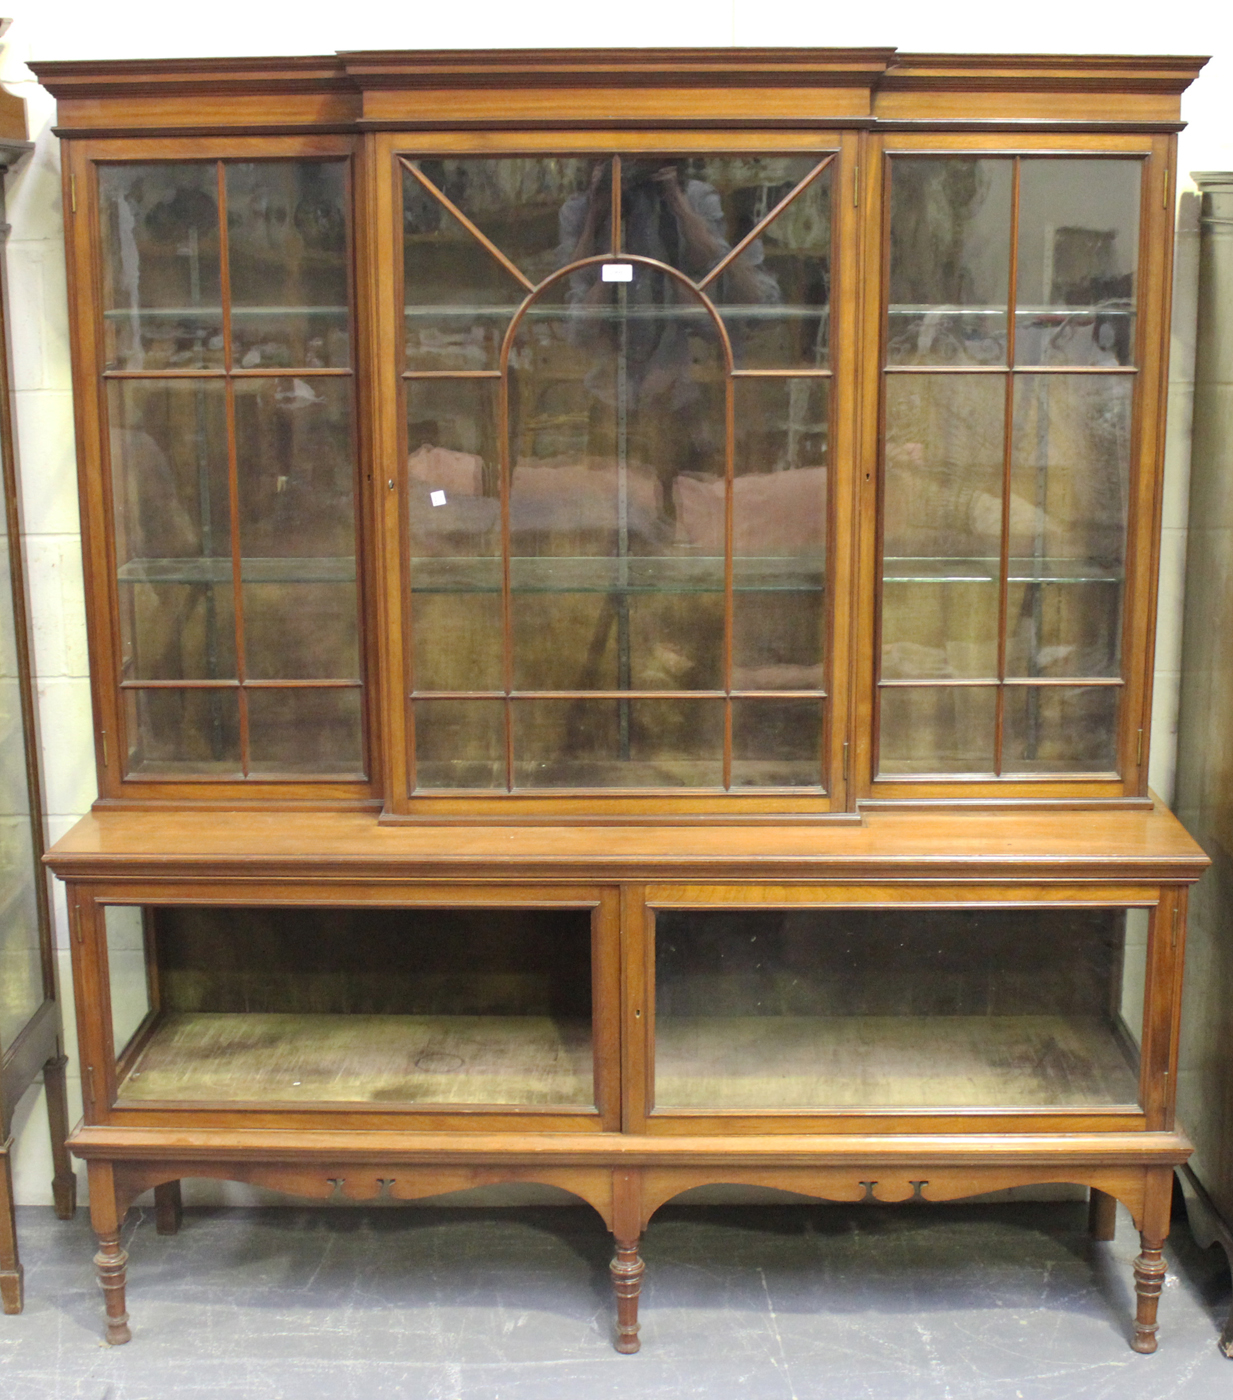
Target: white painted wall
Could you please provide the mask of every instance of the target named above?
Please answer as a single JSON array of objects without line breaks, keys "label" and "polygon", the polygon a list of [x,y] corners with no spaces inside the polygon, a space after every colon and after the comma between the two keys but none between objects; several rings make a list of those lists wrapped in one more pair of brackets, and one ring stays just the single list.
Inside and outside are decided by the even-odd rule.
[{"label": "white painted wall", "polygon": [[[560,0],[474,0],[451,6],[409,6],[382,0],[299,0],[294,6],[261,0],[218,0],[204,8],[150,0],[123,0],[109,6],[86,0],[0,0],[15,22],[0,44],[0,81],[24,98],[37,148],[8,179],[9,256],[17,440],[21,464],[47,804],[53,841],[87,810],[95,795],[74,453],[60,185],[53,102],[34,80],[25,60],[313,53],[370,48],[705,45],[883,45],[918,51],[1176,53],[1216,55],[1183,103],[1190,126],[1181,139],[1181,171],[1233,169],[1233,6],[1216,0],[1124,0],[1115,7],[1089,0],[1036,0],[1031,6],[996,6],[984,0],[943,0],[937,4],[890,0],[867,8],[816,0],[677,0],[624,0],[620,7],[580,6]],[[1172,380],[1151,776],[1165,797],[1172,795],[1185,552],[1197,227],[1193,205],[1183,200]],[[20,1203],[50,1204],[51,1165],[41,1087],[33,1087],[16,1114],[16,1192]],[[57,886],[55,917],[70,1056],[70,1121],[81,1116],[65,908]]]}]

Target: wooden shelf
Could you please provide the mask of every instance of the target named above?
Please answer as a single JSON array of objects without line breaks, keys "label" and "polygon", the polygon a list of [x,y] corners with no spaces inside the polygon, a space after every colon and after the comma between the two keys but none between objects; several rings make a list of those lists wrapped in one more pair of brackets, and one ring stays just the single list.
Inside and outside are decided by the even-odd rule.
[{"label": "wooden shelf", "polygon": [[772,1110],[832,1108],[1047,1108],[1138,1104],[1138,1070],[1131,1066],[1116,1029],[1098,1017],[1030,1016],[750,1016],[660,1017],[656,1032],[655,1102],[658,1108]]},{"label": "wooden shelf", "polygon": [[539,1016],[442,1016],[173,1012],[163,1015],[118,1091],[120,1105],[154,1101],[307,1104],[313,1103],[470,1104],[589,1106],[595,1102],[590,1023]]}]

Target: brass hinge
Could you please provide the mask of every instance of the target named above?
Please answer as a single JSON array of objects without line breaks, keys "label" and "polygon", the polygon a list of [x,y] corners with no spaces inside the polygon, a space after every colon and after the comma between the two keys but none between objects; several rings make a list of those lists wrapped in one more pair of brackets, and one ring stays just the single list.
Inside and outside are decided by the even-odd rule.
[{"label": "brass hinge", "polygon": [[75,901],[72,907],[72,923],[76,940],[80,944],[84,944],[84,937],[80,904]]},{"label": "brass hinge", "polygon": [[75,174],[70,174],[70,181],[71,211],[75,214],[77,211],[76,186],[76,181]]},{"label": "brass hinge", "polygon": [[858,162],[854,167],[853,188],[853,207],[859,207],[860,182],[860,167]]},{"label": "brass hinge", "polygon": [[1143,736],[1144,732],[1143,728],[1139,728],[1137,732],[1136,753],[1135,763],[1137,767],[1141,765],[1142,761],[1143,741]]},{"label": "brass hinge", "polygon": [[87,1093],[92,1109],[96,1098],[94,1080],[94,1068],[91,1064],[86,1066],[87,1078]]},{"label": "brass hinge", "polygon": [[1167,170],[1164,176],[1162,198],[1162,207],[1168,209],[1169,205],[1170,179]]},{"label": "brass hinge", "polygon": [[849,741],[844,741],[842,748],[842,776],[844,783],[847,783],[849,776]]},{"label": "brass hinge", "polygon": [[107,732],[104,728],[100,732],[104,768],[109,768],[109,756]]},{"label": "brass hinge", "polygon": [[1173,906],[1172,919],[1171,947],[1176,950],[1177,944],[1181,911],[1181,907],[1179,903],[1175,902]]}]

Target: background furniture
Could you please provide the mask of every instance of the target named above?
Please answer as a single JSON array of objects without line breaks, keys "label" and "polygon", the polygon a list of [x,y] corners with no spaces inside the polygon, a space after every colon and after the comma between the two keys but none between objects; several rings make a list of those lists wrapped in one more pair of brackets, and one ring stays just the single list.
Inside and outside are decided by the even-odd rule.
[{"label": "background furniture", "polygon": [[[3,545],[5,586],[0,589],[0,807],[0,1225],[0,1294],[6,1314],[22,1311],[23,1275],[18,1253],[11,1172],[12,1120],[18,1101],[41,1071],[45,1088],[55,1170],[53,1189],[57,1215],[67,1219],[75,1208],[76,1181],[65,1144],[68,1133],[61,1017],[56,992],[46,873],[43,869],[44,829],[26,599],[22,561],[18,480],[13,448],[8,359],[7,294],[0,257],[0,459],[4,488]],[[0,92],[0,171],[5,171],[28,150],[24,102]],[[0,173],[0,255],[8,227],[3,218],[3,181]]]},{"label": "background furniture", "polygon": [[101,801],[50,856],[68,886],[86,1111],[72,1147],[88,1160],[111,1340],[128,1340],[120,1220],[135,1195],[154,1186],[162,1229],[176,1228],[180,1177],[220,1175],[309,1195],[410,1198],[497,1180],[548,1181],[590,1201],[614,1233],[619,1349],[636,1350],[641,1230],[660,1203],[706,1181],[773,1185],[831,1199],[929,1200],[1061,1179],[1090,1186],[1098,1235],[1120,1198],[1141,1230],[1135,1347],[1153,1350],[1172,1172],[1190,1149],[1172,1123],[1185,899],[1204,857],[1146,786],[1177,101],[1199,60],[901,56],[888,50],[352,54],[331,58],[36,66],[60,104]]}]

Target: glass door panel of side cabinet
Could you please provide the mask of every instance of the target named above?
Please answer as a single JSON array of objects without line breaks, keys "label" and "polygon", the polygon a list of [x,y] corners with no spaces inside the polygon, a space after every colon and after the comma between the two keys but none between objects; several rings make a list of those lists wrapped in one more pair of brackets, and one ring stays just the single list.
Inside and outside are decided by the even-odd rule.
[{"label": "glass door panel of side cabinet", "polygon": [[106,387],[120,605],[121,671],[129,777],[362,776],[364,770],[356,551],[348,178],[345,161],[316,159],[100,167],[107,367],[141,377],[109,378]]},{"label": "glass door panel of side cabinet", "polygon": [[1136,910],[806,910],[788,911],[660,911],[655,922],[655,1108],[755,1112],[818,1109],[1064,1109],[1138,1105],[1147,916]]},{"label": "glass door panel of side cabinet", "polygon": [[158,988],[153,1018],[127,1061],[117,1100],[121,1106],[160,1103],[435,1105],[546,1106],[592,1110],[595,1102],[591,1007],[591,915],[589,910],[379,910],[162,907],[145,911],[147,934],[141,939],[141,911],[107,909],[113,1012],[118,1048],[144,1019],[148,984]]},{"label": "glass door panel of side cabinet", "polygon": [[[880,776],[1116,773],[1134,373],[1134,316],[1141,162],[1100,158],[979,157],[891,158],[891,267],[887,331],[878,751]],[[982,320],[997,332],[982,340],[976,328]],[[902,686],[933,692],[908,696]]]}]

